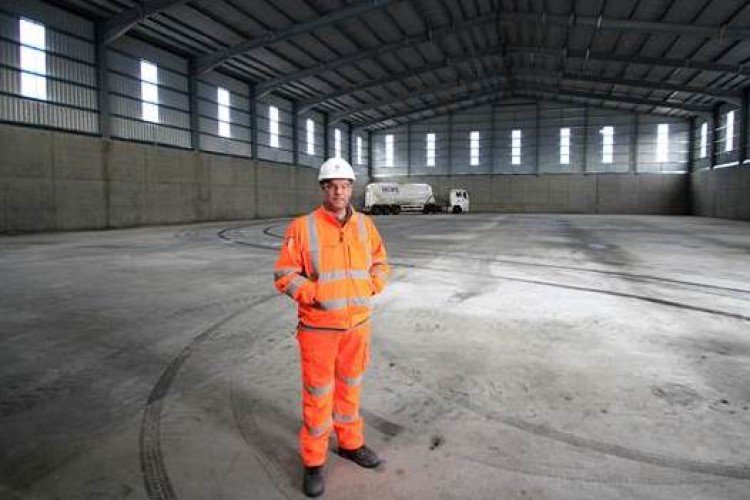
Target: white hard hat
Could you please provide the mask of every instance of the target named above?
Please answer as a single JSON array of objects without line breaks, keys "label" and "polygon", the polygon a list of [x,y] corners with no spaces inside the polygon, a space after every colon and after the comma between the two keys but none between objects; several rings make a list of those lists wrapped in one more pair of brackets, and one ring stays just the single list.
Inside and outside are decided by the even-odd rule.
[{"label": "white hard hat", "polygon": [[346,159],[334,157],[335,158],[330,158],[323,163],[320,168],[318,177],[318,181],[322,181],[332,179],[350,179],[353,183],[355,179],[354,170]]}]

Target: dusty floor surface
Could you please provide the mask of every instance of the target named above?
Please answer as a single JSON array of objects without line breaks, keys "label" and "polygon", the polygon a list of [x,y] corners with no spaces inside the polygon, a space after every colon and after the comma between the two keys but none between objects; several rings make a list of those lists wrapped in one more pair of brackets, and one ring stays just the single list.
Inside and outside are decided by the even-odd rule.
[{"label": "dusty floor surface", "polygon": [[[460,215],[377,217],[394,266],[394,280],[376,302],[371,359],[363,401],[368,443],[387,461],[378,471],[364,471],[332,454],[327,466],[327,499],[748,499],[750,491],[750,222],[680,217],[471,214]],[[299,424],[299,383],[293,302],[274,291],[271,271],[286,220],[258,221],[0,238],[0,498],[128,498],[183,499],[300,498],[301,469],[295,449]]]}]

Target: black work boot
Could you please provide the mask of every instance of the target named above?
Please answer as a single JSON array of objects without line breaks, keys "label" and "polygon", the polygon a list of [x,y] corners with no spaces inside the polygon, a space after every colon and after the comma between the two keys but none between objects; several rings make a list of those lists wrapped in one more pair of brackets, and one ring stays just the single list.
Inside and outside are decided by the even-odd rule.
[{"label": "black work boot", "polygon": [[319,497],[324,491],[324,482],[323,465],[319,466],[305,467],[303,485],[303,490],[306,496],[311,497]]},{"label": "black work boot", "polygon": [[380,460],[376,453],[365,445],[364,445],[354,450],[349,450],[342,448],[338,448],[338,454],[342,457],[353,461],[361,467],[370,468],[376,467],[380,464]]}]

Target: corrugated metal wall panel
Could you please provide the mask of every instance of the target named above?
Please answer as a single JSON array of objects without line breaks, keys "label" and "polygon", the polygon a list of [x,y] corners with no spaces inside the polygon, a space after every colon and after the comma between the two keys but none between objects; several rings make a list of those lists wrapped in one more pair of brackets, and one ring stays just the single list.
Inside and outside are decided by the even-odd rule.
[{"label": "corrugated metal wall panel", "polygon": [[[127,36],[117,40],[108,52],[110,106],[112,115],[111,134],[116,137],[163,144],[186,148],[191,148],[190,117],[190,101],[188,93],[187,60]],[[159,124],[142,121],[140,62],[143,58],[157,66],[159,112]]]},{"label": "corrugated metal wall panel", "polygon": [[[323,127],[324,115],[318,112],[311,111],[300,115],[298,121],[298,137],[299,163],[305,165],[317,168],[324,160],[324,134]],[[308,118],[312,119],[315,125],[313,137],[314,151],[313,155],[307,155],[307,130],[306,126]]]},{"label": "corrugated metal wall panel", "polygon": [[[693,139],[694,148],[693,151],[693,163],[690,169],[695,170],[706,169],[711,165],[710,156],[711,126],[711,120],[705,119],[699,119],[694,122],[695,127],[692,132],[694,134]],[[704,122],[707,126],[705,156],[701,156],[701,129]]]},{"label": "corrugated metal wall panel", "polygon": [[92,61],[96,58],[94,41],[93,39],[83,40],[48,28],[46,38],[47,50],[54,53],[64,54],[71,58],[82,61]]},{"label": "corrugated metal wall panel", "polygon": [[[235,154],[243,156],[250,156],[252,151],[249,143],[251,139],[249,107],[250,108],[248,85],[224,75],[209,73],[202,81],[198,81],[196,86],[199,121],[200,141],[200,149],[218,152],[225,154]],[[219,114],[218,91],[219,86],[229,92],[229,130],[231,137],[220,137],[219,132]]]},{"label": "corrugated metal wall panel", "polygon": [[157,144],[166,144],[184,148],[191,148],[190,143],[191,139],[189,131],[178,130],[149,123],[113,116],[112,119],[112,125],[114,136],[121,138]]},{"label": "corrugated metal wall panel", "polygon": [[[666,116],[659,116],[639,115],[638,119],[637,152],[638,150],[637,163],[639,172],[687,172],[689,141],[689,123],[683,120]],[[668,152],[667,162],[659,162],[657,154],[657,131],[660,124],[669,125]]]},{"label": "corrugated metal wall panel", "polygon": [[[373,175],[391,176],[394,175],[408,175],[408,160],[407,162],[408,149],[407,126],[398,126],[373,134],[372,138],[373,142],[372,146],[373,162]],[[392,166],[386,165],[386,135],[393,135],[393,162]]]},{"label": "corrugated metal wall panel", "polygon": [[[368,135],[365,131],[354,129],[353,134],[352,145],[353,149],[352,154],[352,164],[355,169],[355,172],[359,175],[363,173],[366,174],[368,169]],[[358,154],[358,144],[357,139],[361,137],[361,154]]]},{"label": "corrugated metal wall panel", "polygon": [[329,126],[328,134],[329,146],[328,150],[329,152],[329,157],[335,157],[335,130],[339,129],[341,136],[341,157],[350,161],[351,158],[349,153],[348,134],[349,126],[345,123],[340,122],[333,125]]},{"label": "corrugated metal wall panel", "polygon": [[[110,47],[110,51],[111,55],[119,53],[136,60],[145,59],[157,64],[163,70],[168,74],[185,76],[188,72],[188,61],[177,55],[148,44],[147,43],[129,36],[125,36],[117,39]],[[184,81],[177,81],[176,83],[181,90],[187,91],[187,82],[185,77]],[[127,72],[134,76],[138,76],[138,70],[136,69]],[[165,77],[165,83],[170,81],[170,77]]]},{"label": "corrugated metal wall panel", "polygon": [[[739,110],[737,106],[728,104],[722,104],[719,108],[719,115],[718,113],[719,122],[715,124],[716,130],[716,134],[714,134],[715,160],[715,165],[722,165],[730,163],[737,162],[739,158],[739,135],[740,131],[739,120]],[[734,115],[732,137],[732,147],[731,151],[726,151],[727,139],[727,113],[733,110],[735,111]]]},{"label": "corrugated metal wall panel", "polygon": [[[496,134],[495,139],[496,151],[493,172],[498,173],[525,174],[537,173],[536,156],[536,105],[513,105],[511,106],[496,106],[495,111]],[[512,134],[514,130],[521,130],[520,164],[513,164]]]},{"label": "corrugated metal wall panel", "polygon": [[[588,113],[588,139],[587,172],[621,173],[628,172],[630,168],[631,140],[635,131],[635,126],[633,114],[590,107]],[[603,129],[608,126],[614,127],[614,135],[613,158],[611,163],[605,163],[603,155]]]},{"label": "corrugated metal wall panel", "polygon": [[217,153],[248,157],[251,155],[251,146],[250,144],[211,135],[201,134],[201,146],[203,150]]},{"label": "corrugated metal wall panel", "polygon": [[[490,146],[492,133],[492,106],[483,106],[474,108],[470,111],[453,113],[452,117],[450,138],[452,142],[451,149],[452,158],[450,160],[451,174],[459,173],[464,174],[488,173],[492,171]],[[471,165],[470,132],[479,132],[479,165]]]},{"label": "corrugated metal wall panel", "polygon": [[[449,173],[450,162],[448,157],[449,153],[449,124],[447,116],[443,116],[414,123],[411,126],[411,155],[412,163],[410,167],[410,173],[418,175],[444,175]],[[435,134],[435,166],[427,166],[427,133]]]},{"label": "corrugated metal wall panel", "polygon": [[[410,124],[411,138],[406,138],[407,126],[376,132],[373,136],[374,145],[373,176],[406,175],[437,175],[481,173],[518,174],[601,172],[629,172],[633,166],[640,172],[684,172],[687,166],[688,121],[678,118],[653,115],[643,115],[571,104],[540,102],[539,103],[484,106],[414,122]],[[647,148],[656,141],[655,128],[658,123],[670,123],[670,157],[668,162],[654,166],[652,159],[654,152]],[[614,127],[613,163],[603,163],[601,129],[606,126]],[[480,131],[480,165],[470,166],[470,150],[469,133],[473,130]],[[385,167],[384,138],[385,134],[394,134],[396,155],[394,167]],[[560,155],[560,128],[570,128],[570,162],[563,165]],[[426,167],[426,133],[436,133],[436,167]],[[521,147],[520,164],[512,164],[512,130],[521,130]],[[636,116],[640,116],[639,128],[638,161],[633,161],[636,144],[633,139],[636,127]],[[411,160],[408,169],[404,163],[409,150],[402,145],[411,143]],[[448,135],[449,123],[452,131],[450,142],[452,160],[448,159],[449,140]]]},{"label": "corrugated metal wall panel", "polygon": [[[0,92],[2,96],[0,114],[3,120],[38,126],[90,133],[98,132],[96,81],[93,23],[61,10],[34,0],[26,2],[5,2],[2,7],[5,12],[0,12],[0,36],[7,38],[0,41],[0,56],[5,67],[0,68]],[[46,87],[47,95],[45,100],[30,99],[22,95],[20,63],[19,24],[22,17],[45,25],[46,67]]]},{"label": "corrugated metal wall panel", "polygon": [[[584,107],[576,107],[553,103],[543,103],[540,107],[540,123],[539,148],[540,163],[539,168],[539,173],[569,173],[582,172],[584,167],[585,123],[585,115],[586,111]],[[567,165],[561,162],[561,132],[563,128],[569,129],[569,152]]]},{"label": "corrugated metal wall panel", "polygon": [[19,17],[22,16],[42,23],[51,28],[94,41],[94,28],[93,23],[85,19],[67,11],[37,0],[3,0],[1,9]]},{"label": "corrugated metal wall panel", "polygon": [[[292,115],[291,117],[292,106],[291,102],[272,95],[268,95],[263,100],[259,100],[256,105],[258,130],[257,134],[258,140],[258,158],[289,163],[293,162],[293,154]],[[275,148],[270,145],[270,126],[269,110],[272,105],[279,109],[279,147]]]}]

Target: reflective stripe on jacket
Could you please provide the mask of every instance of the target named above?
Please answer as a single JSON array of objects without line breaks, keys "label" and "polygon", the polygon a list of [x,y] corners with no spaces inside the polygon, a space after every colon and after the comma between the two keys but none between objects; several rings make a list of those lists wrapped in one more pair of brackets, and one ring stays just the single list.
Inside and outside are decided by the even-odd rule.
[{"label": "reflective stripe on jacket", "polygon": [[368,319],[371,312],[371,297],[383,289],[390,273],[385,249],[381,237],[369,217],[354,211],[343,226],[331,213],[321,207],[307,215],[294,219],[287,229],[282,247],[274,270],[275,284],[278,290],[290,296],[299,304],[298,313],[300,322],[305,326],[335,329],[350,329]]}]

